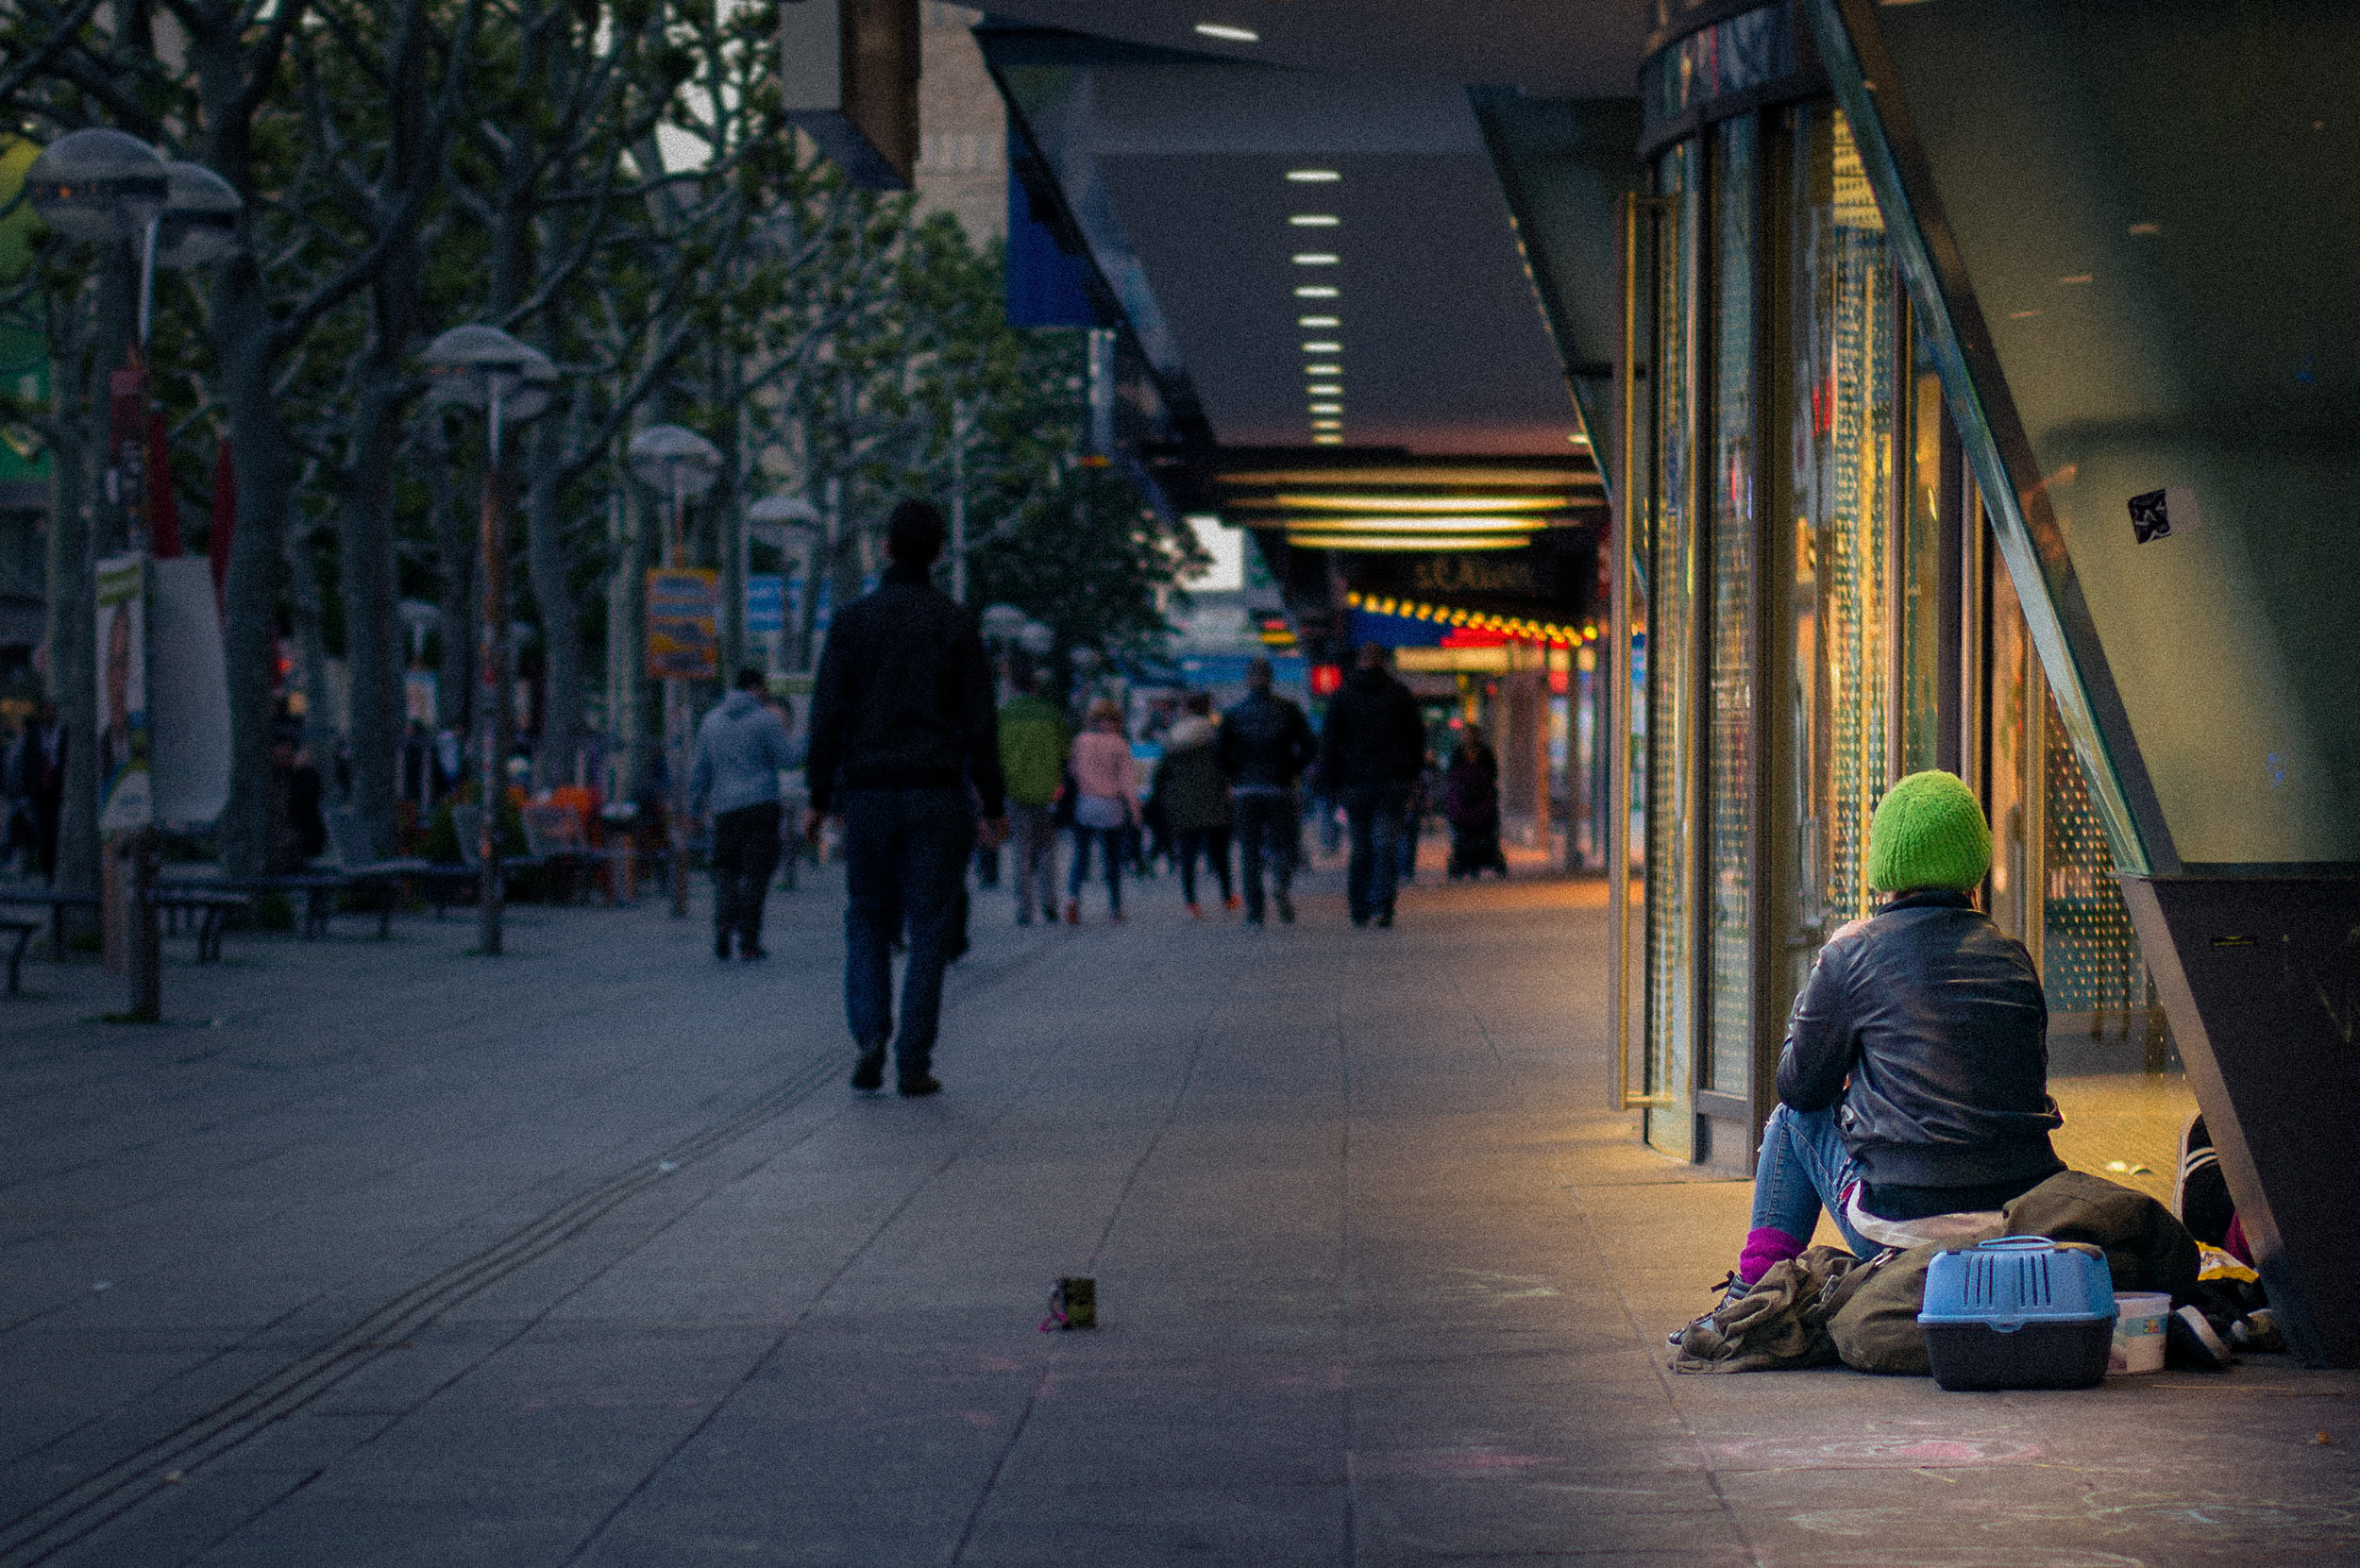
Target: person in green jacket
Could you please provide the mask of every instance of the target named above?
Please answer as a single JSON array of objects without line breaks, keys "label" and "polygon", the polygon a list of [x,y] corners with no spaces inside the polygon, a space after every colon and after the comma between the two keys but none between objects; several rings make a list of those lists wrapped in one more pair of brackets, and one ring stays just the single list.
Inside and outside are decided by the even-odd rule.
[{"label": "person in green jacket", "polygon": [[1044,668],[1034,673],[1031,692],[1008,701],[999,713],[999,745],[1007,784],[1007,806],[1014,857],[1018,924],[1030,925],[1036,907],[1051,924],[1057,919],[1054,805],[1061,790],[1071,736],[1066,714],[1048,698],[1052,674]]}]

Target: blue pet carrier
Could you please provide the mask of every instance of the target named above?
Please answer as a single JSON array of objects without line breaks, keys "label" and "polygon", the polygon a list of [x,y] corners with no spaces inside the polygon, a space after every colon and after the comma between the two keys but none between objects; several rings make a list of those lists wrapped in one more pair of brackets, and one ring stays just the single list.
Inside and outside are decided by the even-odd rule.
[{"label": "blue pet carrier", "polygon": [[2061,1244],[2042,1237],[2009,1237],[1939,1254],[1930,1261],[1919,1324],[1925,1336],[1934,1378],[1946,1390],[2086,1388],[2099,1384],[2106,1374],[2116,1309],[2109,1266],[2097,1248]]}]

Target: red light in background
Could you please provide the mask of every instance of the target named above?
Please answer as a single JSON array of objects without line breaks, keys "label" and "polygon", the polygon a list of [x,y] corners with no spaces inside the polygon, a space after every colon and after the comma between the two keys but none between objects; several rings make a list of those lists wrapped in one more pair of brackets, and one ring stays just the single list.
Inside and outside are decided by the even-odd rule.
[{"label": "red light in background", "polygon": [[1550,671],[1548,678],[1549,688],[1552,694],[1560,696],[1568,694],[1570,687],[1570,674],[1566,671]]},{"label": "red light in background", "polygon": [[1323,664],[1312,666],[1309,675],[1309,689],[1312,695],[1319,697],[1332,696],[1340,689],[1342,683],[1342,670],[1340,665]]}]

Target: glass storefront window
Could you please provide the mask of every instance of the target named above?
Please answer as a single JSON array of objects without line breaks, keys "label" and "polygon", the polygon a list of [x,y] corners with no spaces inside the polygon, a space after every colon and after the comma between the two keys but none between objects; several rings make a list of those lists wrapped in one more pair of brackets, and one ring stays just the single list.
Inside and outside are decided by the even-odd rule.
[{"label": "glass storefront window", "polygon": [[1738,1096],[1750,1091],[1754,1021],[1753,902],[1757,554],[1755,430],[1757,216],[1760,199],[1759,121],[1747,115],[1715,127],[1711,178],[1712,441],[1710,498],[1711,565],[1710,645],[1710,992],[1706,1087]]},{"label": "glass storefront window", "polygon": [[1910,465],[1902,510],[1901,561],[1899,569],[1897,675],[1900,759],[1896,772],[1904,775],[1941,767],[1945,702],[1941,692],[1943,620],[1956,610],[1942,599],[1942,436],[1945,413],[1939,377],[1920,354],[1913,353],[1909,414]]},{"label": "glass storefront window", "polygon": [[[1698,574],[1692,456],[1696,449],[1693,388],[1697,144],[1691,140],[1667,150],[1656,166],[1657,194],[1675,197],[1657,268],[1654,443],[1657,464],[1647,582],[1647,873],[1645,885],[1645,1092],[1685,1102],[1692,1088],[1690,1054],[1695,1037],[1694,906],[1698,741],[1695,708]],[[1694,1132],[1686,1116],[1649,1113],[1649,1139],[1673,1154],[1689,1154]]]},{"label": "glass storefront window", "polygon": [[1890,600],[1892,477],[1898,301],[1885,248],[1883,227],[1844,117],[1829,107],[1795,110],[1792,345],[1796,590],[1810,589],[1812,610],[1795,616],[1795,678],[1815,686],[1795,707],[1804,725],[1795,749],[1800,801],[1804,924],[1825,931],[1870,911],[1864,859],[1870,816],[1894,773],[1890,683],[1896,655]]}]

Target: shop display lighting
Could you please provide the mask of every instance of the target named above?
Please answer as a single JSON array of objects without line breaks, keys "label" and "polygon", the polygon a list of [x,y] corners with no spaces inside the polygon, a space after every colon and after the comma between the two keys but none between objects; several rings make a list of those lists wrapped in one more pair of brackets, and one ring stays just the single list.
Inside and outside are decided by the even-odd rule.
[{"label": "shop display lighting", "polygon": [[1294,253],[1291,259],[1294,264],[1306,266],[1323,266],[1340,264],[1340,257],[1335,253],[1320,252]]},{"label": "shop display lighting", "polygon": [[1348,591],[1344,597],[1347,607],[1367,613],[1433,622],[1459,628],[1496,632],[1527,640],[1575,648],[1597,641],[1598,633],[1594,622],[1578,628],[1566,624],[1498,615],[1388,597],[1374,597]]},{"label": "shop display lighting", "polygon": [[1335,214],[1318,213],[1301,213],[1291,215],[1289,221],[1291,226],[1301,228],[1333,228],[1340,226],[1340,218]]},{"label": "shop display lighting", "polygon": [[1333,285],[1300,285],[1293,290],[1295,297],[1306,299],[1334,299],[1340,297],[1340,290]]},{"label": "shop display lighting", "polygon": [[1298,318],[1298,327],[1306,329],[1333,329],[1340,327],[1340,317],[1333,315],[1306,315]]},{"label": "shop display lighting", "polygon": [[1300,168],[1288,171],[1286,177],[1290,182],[1304,183],[1331,183],[1340,180],[1340,171],[1319,168]]}]

